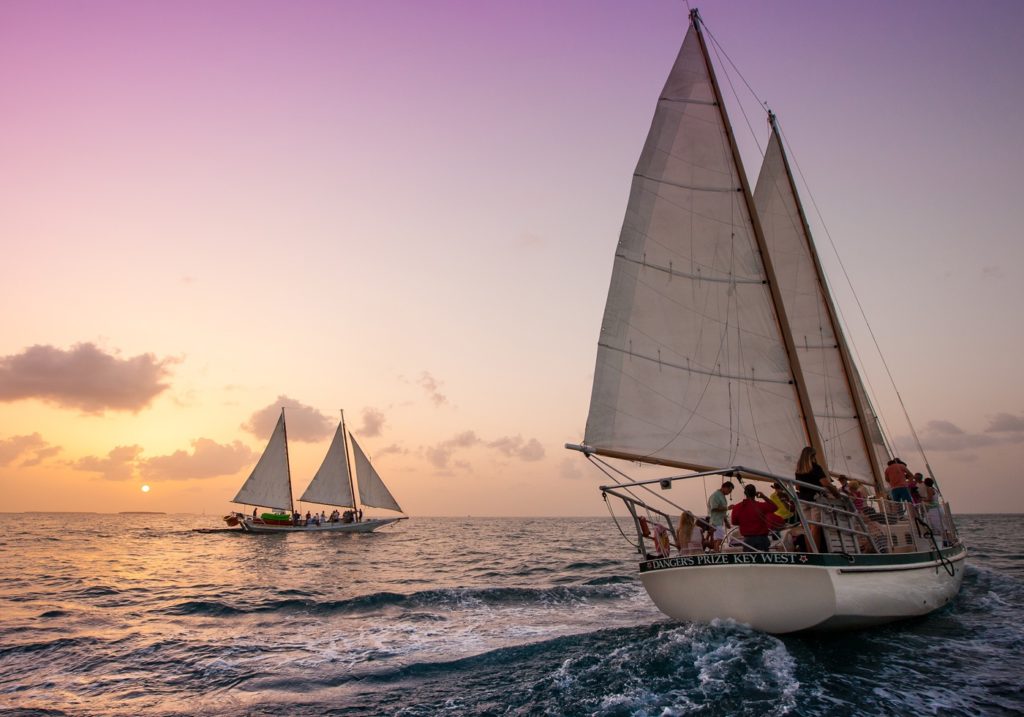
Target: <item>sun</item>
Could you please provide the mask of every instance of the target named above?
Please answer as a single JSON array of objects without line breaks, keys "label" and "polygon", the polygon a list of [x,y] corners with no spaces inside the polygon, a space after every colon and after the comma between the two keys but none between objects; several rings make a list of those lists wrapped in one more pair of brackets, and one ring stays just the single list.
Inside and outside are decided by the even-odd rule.
[{"label": "sun", "polygon": [[148,485],[142,485],[140,490],[144,493],[148,493],[150,490],[150,486]]}]

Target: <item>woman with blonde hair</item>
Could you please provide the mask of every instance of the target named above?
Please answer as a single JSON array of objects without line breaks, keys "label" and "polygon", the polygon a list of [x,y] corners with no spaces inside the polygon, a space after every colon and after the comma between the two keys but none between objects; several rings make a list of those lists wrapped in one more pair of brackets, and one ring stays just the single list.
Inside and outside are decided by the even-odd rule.
[{"label": "woman with blonde hair", "polygon": [[695,515],[687,511],[681,514],[676,532],[676,543],[680,553],[685,554],[702,551],[702,532],[697,526],[697,519]]},{"label": "woman with blonde hair", "polygon": [[813,502],[821,493],[817,488],[824,488],[834,497],[839,497],[839,492],[835,487],[823,468],[816,462],[816,450],[809,446],[803,449],[797,463],[795,471],[795,479],[798,485],[798,496],[801,501]]}]

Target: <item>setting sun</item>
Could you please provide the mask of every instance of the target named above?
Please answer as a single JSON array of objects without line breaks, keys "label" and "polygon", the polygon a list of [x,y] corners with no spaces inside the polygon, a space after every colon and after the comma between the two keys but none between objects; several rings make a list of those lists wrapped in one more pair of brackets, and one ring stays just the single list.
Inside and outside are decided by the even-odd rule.
[{"label": "setting sun", "polygon": [[144,493],[148,493],[150,490],[150,486],[148,485],[142,485],[140,490]]}]

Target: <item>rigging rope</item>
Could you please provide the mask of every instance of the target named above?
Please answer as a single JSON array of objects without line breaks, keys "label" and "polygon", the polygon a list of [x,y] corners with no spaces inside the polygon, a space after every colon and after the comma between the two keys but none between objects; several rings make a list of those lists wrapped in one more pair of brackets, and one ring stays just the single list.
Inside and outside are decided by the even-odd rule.
[{"label": "rigging rope", "polygon": [[[787,154],[793,161],[810,201],[819,220],[848,285],[896,396],[910,431],[916,447],[923,459],[929,476],[934,477],[928,458],[885,357],[858,295],[855,289],[832,236],[789,142],[783,133],[780,125],[779,131],[787,150]],[[750,123],[742,103],[736,91],[725,63],[721,63],[721,57],[725,58],[728,64],[743,83],[757,103],[767,112],[767,102],[761,99],[709,28],[702,17],[700,21],[704,32],[711,40],[717,56],[749,129]],[[891,454],[895,455],[894,447],[883,433],[883,440]],[[764,153],[751,127],[755,143],[763,157]],[[881,419],[884,425],[884,418],[876,414],[874,418]]]},{"label": "rigging rope", "polygon": [[929,476],[935,478],[926,454],[910,416],[885,357],[858,295],[856,291],[821,212],[789,142],[779,124],[779,132],[788,150],[788,156],[791,157],[814,209],[837,260],[880,359],[885,370],[904,415],[916,446],[924,461]]}]

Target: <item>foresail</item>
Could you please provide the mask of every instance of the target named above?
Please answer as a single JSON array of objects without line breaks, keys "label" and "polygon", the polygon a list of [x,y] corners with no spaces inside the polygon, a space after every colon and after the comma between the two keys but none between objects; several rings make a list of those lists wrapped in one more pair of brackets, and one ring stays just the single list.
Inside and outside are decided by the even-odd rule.
[{"label": "foresail", "polygon": [[355,463],[355,470],[359,485],[359,498],[363,505],[388,509],[400,512],[402,510],[395,499],[385,485],[354,438],[350,435]]},{"label": "foresail", "polygon": [[354,505],[349,471],[346,456],[343,427],[340,423],[321,466],[300,499],[302,501],[344,507],[350,507]]},{"label": "foresail", "polygon": [[254,469],[235,497],[231,502],[290,511],[292,507],[292,497],[288,461],[284,416],[282,412],[267,446]]},{"label": "foresail", "polygon": [[825,463],[831,471],[843,473],[871,484],[875,482],[869,445],[863,427],[869,425],[858,418],[858,404],[866,406],[866,395],[861,403],[855,399],[856,384],[855,367],[845,362],[837,333],[838,319],[834,316],[818,266],[785,162],[778,133],[772,132],[754,194],[756,207],[797,353],[797,357],[825,454]]},{"label": "foresail", "polygon": [[635,173],[617,251],[601,331],[585,443],[599,453],[687,467],[721,467],[735,464],[789,474],[807,438],[784,342],[757,244],[745,195],[696,30],[691,26],[657,105],[653,122]]}]

